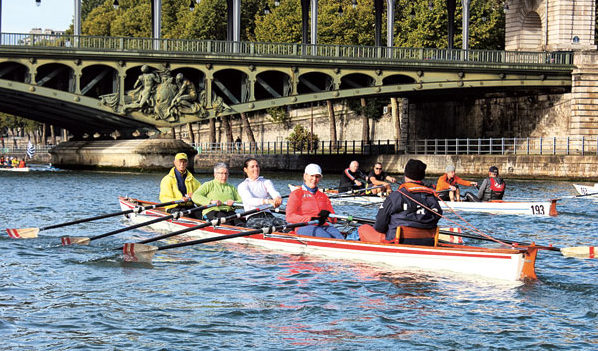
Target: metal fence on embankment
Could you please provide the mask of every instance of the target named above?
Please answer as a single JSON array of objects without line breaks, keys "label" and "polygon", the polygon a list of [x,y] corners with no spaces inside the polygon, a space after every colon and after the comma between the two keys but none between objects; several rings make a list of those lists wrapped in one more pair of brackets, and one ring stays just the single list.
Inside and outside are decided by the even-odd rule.
[{"label": "metal fence on embankment", "polygon": [[220,154],[224,153],[235,154],[319,154],[323,155],[346,154],[364,155],[385,154],[457,155],[570,155],[598,155],[598,137],[543,137],[541,138],[466,138],[444,139],[418,139],[407,142],[394,140],[378,140],[367,142],[361,140],[327,141],[321,141],[310,143],[297,143],[289,141],[263,142],[250,143],[246,142],[236,143],[199,143],[191,145],[197,150],[198,154]]}]

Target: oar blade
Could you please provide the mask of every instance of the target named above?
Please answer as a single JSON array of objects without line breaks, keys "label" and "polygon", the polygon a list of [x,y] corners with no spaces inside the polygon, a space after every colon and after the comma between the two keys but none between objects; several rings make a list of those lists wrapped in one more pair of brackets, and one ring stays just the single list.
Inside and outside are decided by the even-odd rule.
[{"label": "oar blade", "polygon": [[39,228],[22,228],[16,229],[18,228],[11,229],[7,228],[6,230],[8,234],[9,237],[15,239],[24,239],[37,238],[40,230]]},{"label": "oar blade", "polygon": [[463,238],[459,236],[446,234],[439,234],[438,239],[440,241],[453,244],[463,244]]},{"label": "oar blade", "polygon": [[76,237],[65,236],[61,237],[61,242],[63,246],[74,245],[88,245],[90,242],[90,238],[86,237]]},{"label": "oar blade", "polygon": [[591,259],[598,258],[596,254],[598,251],[598,247],[588,246],[581,246],[577,247],[571,247],[561,248],[560,250],[563,256],[568,257],[580,258],[587,259]]},{"label": "oar blade", "polygon": [[[457,235],[453,235],[446,233],[442,233],[440,234],[439,235],[439,241],[441,241],[453,244],[463,244],[464,242],[462,237]],[[458,227],[448,227],[444,228],[440,228],[440,231],[451,232],[458,234],[462,233],[462,229]]]},{"label": "oar blade", "polygon": [[123,248],[124,261],[129,262],[151,263],[154,255],[158,248],[155,246],[133,243],[125,243]]}]

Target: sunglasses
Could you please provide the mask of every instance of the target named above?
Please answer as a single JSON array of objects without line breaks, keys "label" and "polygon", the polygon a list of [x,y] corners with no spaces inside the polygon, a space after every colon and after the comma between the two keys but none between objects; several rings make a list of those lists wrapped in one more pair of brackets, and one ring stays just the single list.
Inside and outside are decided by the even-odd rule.
[{"label": "sunglasses", "polygon": [[378,167],[374,168],[376,170],[382,170],[382,168],[376,168]]}]

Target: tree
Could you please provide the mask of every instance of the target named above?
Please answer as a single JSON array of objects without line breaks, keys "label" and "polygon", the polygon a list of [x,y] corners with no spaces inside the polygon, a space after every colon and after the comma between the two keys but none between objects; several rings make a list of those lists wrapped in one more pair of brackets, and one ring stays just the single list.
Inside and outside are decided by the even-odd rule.
[{"label": "tree", "polygon": [[299,151],[306,151],[317,150],[319,141],[319,138],[314,134],[308,131],[302,126],[298,124],[294,128],[293,132],[287,137],[293,149]]}]

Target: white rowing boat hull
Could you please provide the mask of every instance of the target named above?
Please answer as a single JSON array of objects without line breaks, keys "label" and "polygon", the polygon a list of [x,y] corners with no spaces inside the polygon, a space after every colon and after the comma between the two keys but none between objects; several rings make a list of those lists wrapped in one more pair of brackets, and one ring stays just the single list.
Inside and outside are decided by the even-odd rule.
[{"label": "white rowing boat hull", "polygon": [[556,200],[549,200],[545,201],[499,201],[477,202],[458,202],[440,201],[441,208],[446,212],[452,209],[456,211],[462,211],[479,212],[499,214],[518,215],[543,216],[556,216],[558,213],[556,207]]},{"label": "white rowing boat hull", "polygon": [[[230,239],[231,242],[255,245],[275,251],[296,254],[305,254],[344,260],[351,260],[400,269],[415,269],[436,272],[450,272],[457,273],[464,278],[484,277],[494,279],[514,281],[527,278],[536,279],[534,266],[537,249],[532,247],[513,249],[493,249],[453,245],[433,247],[391,244],[363,243],[365,242],[301,236],[287,233],[275,233],[270,235],[261,234]],[[186,240],[204,238],[236,233],[248,230],[244,228],[223,225],[218,227],[208,227],[183,234],[179,240]],[[151,228],[160,232],[171,232],[203,223],[202,221],[186,218],[173,221],[165,221],[152,224]],[[129,214],[131,220],[137,224],[144,221],[167,214],[159,210],[150,210],[140,214]],[[121,209],[126,210],[135,207],[135,200],[119,198]]]},{"label": "white rowing boat hull", "polygon": [[574,184],[573,185],[578,193],[581,195],[596,194],[594,195],[589,195],[589,197],[598,197],[598,183],[597,183],[593,186],[588,186],[584,185]]},{"label": "white rowing boat hull", "polygon": [[30,168],[28,167],[17,168],[9,167],[1,167],[0,170],[1,171],[21,172],[30,172]]}]

